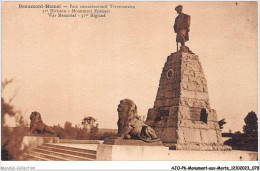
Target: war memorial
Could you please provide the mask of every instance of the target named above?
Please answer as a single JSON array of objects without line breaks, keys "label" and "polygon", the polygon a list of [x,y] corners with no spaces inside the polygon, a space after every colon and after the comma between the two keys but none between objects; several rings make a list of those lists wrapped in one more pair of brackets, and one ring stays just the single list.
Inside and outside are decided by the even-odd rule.
[{"label": "war memorial", "polygon": [[[24,136],[21,148],[27,148],[26,152],[22,156],[21,160],[41,160],[70,161],[75,160],[90,161],[97,160],[101,161],[138,160],[166,160],[170,161],[185,160],[198,160],[202,161],[211,160],[249,160],[257,160],[257,153],[234,150],[230,147],[223,144],[221,133],[218,123],[217,111],[211,108],[208,92],[207,83],[199,58],[189,47],[185,46],[185,42],[189,40],[189,35],[191,20],[190,16],[182,12],[183,8],[180,4],[175,9],[178,14],[173,27],[176,34],[177,51],[168,56],[162,71],[157,94],[153,107],[149,109],[146,121],[142,121],[138,116],[137,107],[142,104],[136,104],[130,99],[122,99],[118,106],[118,123],[117,121],[118,131],[116,137],[112,137],[108,138],[103,141],[93,140],[63,140],[53,136],[40,136],[44,134],[50,135],[55,133],[51,128],[43,123],[39,113],[33,112],[31,116],[31,124],[30,128],[32,132],[40,132],[39,136]],[[181,46],[178,48],[179,42]]]}]

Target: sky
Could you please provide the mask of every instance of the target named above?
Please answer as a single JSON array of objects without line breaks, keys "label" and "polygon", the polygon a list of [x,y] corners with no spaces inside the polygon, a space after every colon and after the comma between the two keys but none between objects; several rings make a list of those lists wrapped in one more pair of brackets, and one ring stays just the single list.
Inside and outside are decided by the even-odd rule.
[{"label": "sky", "polygon": [[[51,18],[40,9],[19,9],[18,4],[43,4],[47,2],[2,2],[2,56],[1,60],[2,80],[14,78],[13,83],[8,86],[1,95],[8,100],[13,94],[17,92],[16,98],[12,102],[17,110],[21,110],[28,123],[31,112],[36,111],[41,113],[43,121],[48,125],[63,125],[67,120],[75,124],[80,124],[84,116],[91,116],[96,118],[100,128],[117,128],[117,107],[121,99],[129,98],[133,100],[137,105],[139,115],[146,116],[149,108],[153,108],[162,69],[167,58],[171,53],[176,52],[175,34],[173,30],[174,21],[177,14],[174,8],[180,4],[184,6],[183,12],[191,16],[190,40],[185,44],[199,57],[207,80],[211,107],[217,111],[218,120],[225,118],[227,122],[223,130],[241,131],[244,124],[244,117],[252,110],[258,113],[258,31],[257,2],[239,2],[233,2],[58,2],[49,2],[49,4],[76,5],[131,5],[136,7],[129,9],[111,9],[111,13],[107,14],[105,18]],[[9,125],[13,123],[13,118],[6,118]]]}]

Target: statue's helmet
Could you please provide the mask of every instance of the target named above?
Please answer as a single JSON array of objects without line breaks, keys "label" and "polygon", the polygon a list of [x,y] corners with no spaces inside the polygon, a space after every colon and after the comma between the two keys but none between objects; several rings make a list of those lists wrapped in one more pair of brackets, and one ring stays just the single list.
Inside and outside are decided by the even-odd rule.
[{"label": "statue's helmet", "polygon": [[181,11],[183,8],[183,6],[181,5],[179,5],[175,8],[176,12],[179,8]]}]

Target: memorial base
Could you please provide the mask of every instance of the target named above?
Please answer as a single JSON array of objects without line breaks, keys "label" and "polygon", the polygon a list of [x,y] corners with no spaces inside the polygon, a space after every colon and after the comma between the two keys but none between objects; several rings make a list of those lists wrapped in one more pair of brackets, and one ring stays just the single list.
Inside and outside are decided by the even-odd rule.
[{"label": "memorial base", "polygon": [[163,146],[151,146],[131,145],[114,145],[104,144],[100,144],[98,145],[97,154],[97,160],[100,161],[140,161],[159,160],[167,160],[168,148]]},{"label": "memorial base", "polygon": [[126,145],[117,145],[99,144],[97,150],[97,160],[100,161],[258,161],[258,153],[256,152],[235,150],[231,151],[203,151],[181,150],[169,150],[169,148],[164,146],[148,146]]}]

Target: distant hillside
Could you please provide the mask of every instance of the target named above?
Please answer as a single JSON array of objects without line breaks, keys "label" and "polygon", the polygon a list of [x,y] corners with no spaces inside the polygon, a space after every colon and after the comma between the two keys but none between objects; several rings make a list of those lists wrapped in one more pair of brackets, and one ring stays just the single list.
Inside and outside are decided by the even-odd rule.
[{"label": "distant hillside", "polygon": [[113,129],[103,128],[99,128],[99,134],[110,133],[117,134],[117,129]]}]

